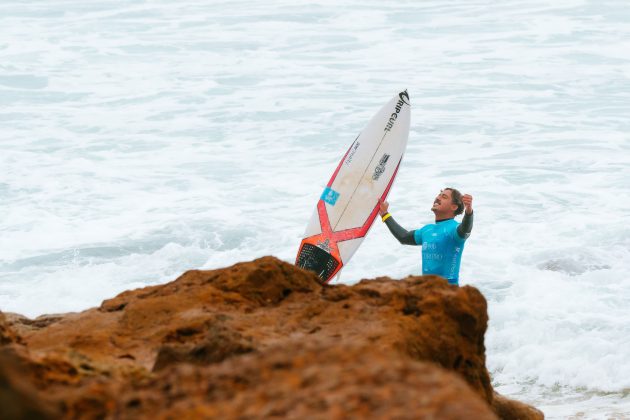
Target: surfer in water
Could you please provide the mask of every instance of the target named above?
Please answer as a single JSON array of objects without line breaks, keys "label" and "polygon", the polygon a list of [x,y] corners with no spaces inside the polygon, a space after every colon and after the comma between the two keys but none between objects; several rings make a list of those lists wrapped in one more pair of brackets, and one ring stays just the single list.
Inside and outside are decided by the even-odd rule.
[{"label": "surfer in water", "polygon": [[[402,245],[422,245],[422,263],[423,275],[438,275],[448,280],[449,284],[458,285],[460,264],[465,242],[470,235],[473,225],[472,195],[462,194],[454,188],[445,188],[436,196],[431,209],[435,216],[435,223],[426,225],[420,229],[408,231],[402,227],[396,222],[388,211],[389,202],[379,202],[380,206],[379,211],[380,216],[391,232]],[[456,222],[454,218],[464,212],[464,216],[461,223]]]}]

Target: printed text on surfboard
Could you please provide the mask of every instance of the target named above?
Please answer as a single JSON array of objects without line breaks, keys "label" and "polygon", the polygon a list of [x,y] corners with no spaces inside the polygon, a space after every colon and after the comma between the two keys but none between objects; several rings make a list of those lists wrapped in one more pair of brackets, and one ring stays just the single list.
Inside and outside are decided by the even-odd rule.
[{"label": "printed text on surfboard", "polygon": [[386,126],[384,131],[391,131],[399,114],[401,110],[403,105],[405,104],[409,105],[409,96],[406,90],[399,93],[399,99],[396,105],[394,114],[392,113]]}]

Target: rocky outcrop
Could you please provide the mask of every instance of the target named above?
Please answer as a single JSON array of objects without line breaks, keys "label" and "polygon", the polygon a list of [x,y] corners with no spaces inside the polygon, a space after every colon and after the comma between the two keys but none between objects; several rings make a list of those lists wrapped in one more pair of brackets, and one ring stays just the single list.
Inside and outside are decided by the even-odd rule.
[{"label": "rocky outcrop", "polygon": [[178,418],[319,418],[323,419],[380,418],[497,419],[495,415],[485,402],[459,377],[430,363],[419,362],[393,357],[388,353],[361,345],[355,346],[345,343],[335,346],[316,341],[269,347],[265,351],[231,359],[217,366],[200,368],[189,365],[175,365],[164,370],[151,380],[126,390],[127,399],[118,406],[117,416],[135,418],[148,411],[162,413],[165,417]]},{"label": "rocky outcrop", "polygon": [[393,280],[386,278],[364,280],[355,285],[320,286],[316,276],[272,257],[264,258],[213,271],[190,271],[168,284],[125,292],[95,308],[79,313],[45,317],[31,320],[12,314],[0,320],[0,338],[6,347],[20,347],[24,378],[30,388],[28,394],[49,409],[67,418],[238,418],[275,417],[302,418],[391,417],[400,418],[507,418],[542,419],[539,410],[494,394],[485,364],[484,336],[488,321],[485,299],[477,289],[467,286],[458,288],[437,277],[427,276]]},{"label": "rocky outcrop", "polygon": [[33,383],[31,375],[23,375],[28,368],[27,363],[30,359],[27,351],[20,336],[10,327],[7,319],[4,314],[0,312],[0,419],[52,419],[58,417],[59,413],[54,409],[53,405],[44,400],[38,393]]},{"label": "rocky outcrop", "polygon": [[15,331],[8,326],[8,322],[7,318],[4,314],[0,312],[0,346],[4,346],[15,343],[22,343],[22,339],[19,335],[15,333]]}]

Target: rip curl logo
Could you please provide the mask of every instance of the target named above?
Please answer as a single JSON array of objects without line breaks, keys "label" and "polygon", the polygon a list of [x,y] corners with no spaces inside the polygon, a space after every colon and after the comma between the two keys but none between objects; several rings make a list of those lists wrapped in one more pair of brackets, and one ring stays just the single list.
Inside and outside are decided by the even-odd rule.
[{"label": "rip curl logo", "polygon": [[381,158],[378,165],[377,166],[374,171],[372,178],[376,182],[384,172],[387,162],[390,157],[390,155],[386,154],[384,154]]},{"label": "rip curl logo", "polygon": [[409,96],[407,91],[406,90],[404,91],[399,93],[399,96],[400,100],[404,102],[405,104],[410,105],[409,100]]},{"label": "rip curl logo", "polygon": [[391,131],[404,104],[410,106],[408,93],[405,89],[405,91],[399,93],[399,100],[396,105],[394,114],[392,113],[386,126],[384,131]]}]

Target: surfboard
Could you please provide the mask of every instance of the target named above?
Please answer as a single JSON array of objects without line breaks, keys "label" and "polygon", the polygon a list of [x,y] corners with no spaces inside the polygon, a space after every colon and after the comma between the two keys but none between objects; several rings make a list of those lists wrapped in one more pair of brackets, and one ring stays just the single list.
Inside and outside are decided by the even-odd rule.
[{"label": "surfboard", "polygon": [[378,199],[385,200],[397,175],[407,144],[410,122],[410,99],[406,90],[397,94],[378,111],[346,151],[317,202],[314,212],[307,226],[296,257],[296,265],[316,273],[323,283],[327,283],[347,265],[369,231],[378,213]]}]

